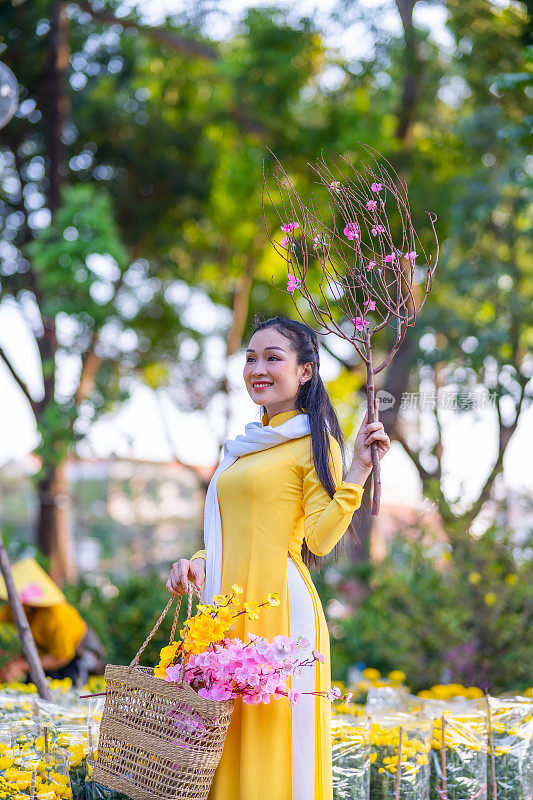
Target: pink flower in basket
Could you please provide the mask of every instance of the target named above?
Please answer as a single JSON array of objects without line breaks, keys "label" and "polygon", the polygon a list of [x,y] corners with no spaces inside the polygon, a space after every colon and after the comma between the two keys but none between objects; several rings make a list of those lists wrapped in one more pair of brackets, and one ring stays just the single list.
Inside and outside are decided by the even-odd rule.
[{"label": "pink flower in basket", "polygon": [[[190,656],[185,668],[184,680],[204,698],[221,701],[241,697],[244,703],[251,705],[270,702],[272,698],[288,697],[291,707],[302,697],[300,692],[290,690],[287,684],[288,677],[301,677],[303,667],[312,666],[316,660],[324,660],[323,656],[315,650],[312,654],[302,649],[302,641],[279,635],[270,642],[263,637],[252,635],[248,644],[238,639],[227,639],[213,644],[203,653]],[[169,681],[178,681],[180,673],[179,665],[167,667],[165,679]]]},{"label": "pink flower in basket", "polygon": [[[233,626],[234,619],[244,613],[256,620],[258,610],[263,607],[280,605],[276,593],[266,595],[261,603],[245,602],[241,609],[239,596],[244,590],[235,584],[230,595],[215,595],[213,605],[200,604],[195,616],[187,619],[181,632],[182,642],[173,643],[161,651],[160,662],[154,670],[155,674],[169,682],[178,682],[182,676],[180,646],[185,655],[183,680],[203,698],[222,702],[240,697],[247,705],[267,704],[274,698],[287,697],[291,707],[299,702],[302,693],[287,684],[288,678],[300,679],[304,668],[326,661],[323,655],[311,646],[308,639],[300,637],[296,640],[284,635],[275,636],[272,641],[251,633],[247,643],[237,638],[230,639],[226,634]],[[304,693],[329,697],[328,693],[320,691]],[[174,710],[180,716],[179,704]],[[181,729],[181,720],[175,720]]]}]

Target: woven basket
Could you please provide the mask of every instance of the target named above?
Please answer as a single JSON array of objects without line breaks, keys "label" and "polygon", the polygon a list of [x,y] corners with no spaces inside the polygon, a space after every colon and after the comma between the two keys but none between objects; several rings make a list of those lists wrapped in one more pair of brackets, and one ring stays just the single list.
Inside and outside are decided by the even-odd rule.
[{"label": "woven basket", "polygon": [[[106,698],[100,729],[97,760],[93,772],[94,781],[137,800],[206,800],[216,768],[219,763],[235,700],[215,701],[202,698],[183,680],[183,656],[180,681],[175,684],[154,676],[153,669],[138,666],[139,657],[163,620],[173,601],[173,596],[129,667],[110,665],[105,668]],[[189,583],[187,620],[191,617],[193,584]],[[169,642],[173,642],[180,606],[178,601]]]}]

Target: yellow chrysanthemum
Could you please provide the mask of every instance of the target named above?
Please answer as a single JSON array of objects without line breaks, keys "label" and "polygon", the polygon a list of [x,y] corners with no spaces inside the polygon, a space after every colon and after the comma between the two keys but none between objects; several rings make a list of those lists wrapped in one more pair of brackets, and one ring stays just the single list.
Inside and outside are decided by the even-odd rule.
[{"label": "yellow chrysanthemum", "polygon": [[392,682],[402,683],[406,680],[406,676],[404,672],[400,670],[393,670],[388,673],[388,677]]},{"label": "yellow chrysanthemum", "polygon": [[489,606],[494,606],[497,601],[497,596],[494,592],[489,592],[485,594],[484,599],[486,605]]}]

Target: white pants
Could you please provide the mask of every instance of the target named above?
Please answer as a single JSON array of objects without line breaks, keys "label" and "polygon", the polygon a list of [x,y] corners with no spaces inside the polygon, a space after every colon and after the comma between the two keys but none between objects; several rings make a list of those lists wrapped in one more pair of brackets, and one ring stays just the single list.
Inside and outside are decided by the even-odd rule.
[{"label": "white pants", "polygon": [[[315,705],[316,699],[314,695],[302,695],[301,700],[292,708],[292,757],[293,761],[292,780],[292,800],[314,800],[315,762]],[[316,648],[316,629],[313,599],[297,567],[289,556],[287,564],[290,628],[289,635],[296,640],[298,636],[305,636],[309,641],[312,649]],[[315,665],[302,668],[302,678],[292,680],[292,687],[302,692],[315,691]]]}]

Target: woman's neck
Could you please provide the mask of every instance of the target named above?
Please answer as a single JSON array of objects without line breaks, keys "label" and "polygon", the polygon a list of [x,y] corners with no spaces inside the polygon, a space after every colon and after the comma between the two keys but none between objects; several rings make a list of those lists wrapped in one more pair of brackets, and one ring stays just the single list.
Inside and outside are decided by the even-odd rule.
[{"label": "woman's neck", "polygon": [[269,420],[278,415],[286,412],[296,410],[294,401],[290,403],[287,402],[283,403],[273,404],[269,406],[265,406],[265,412]]}]

